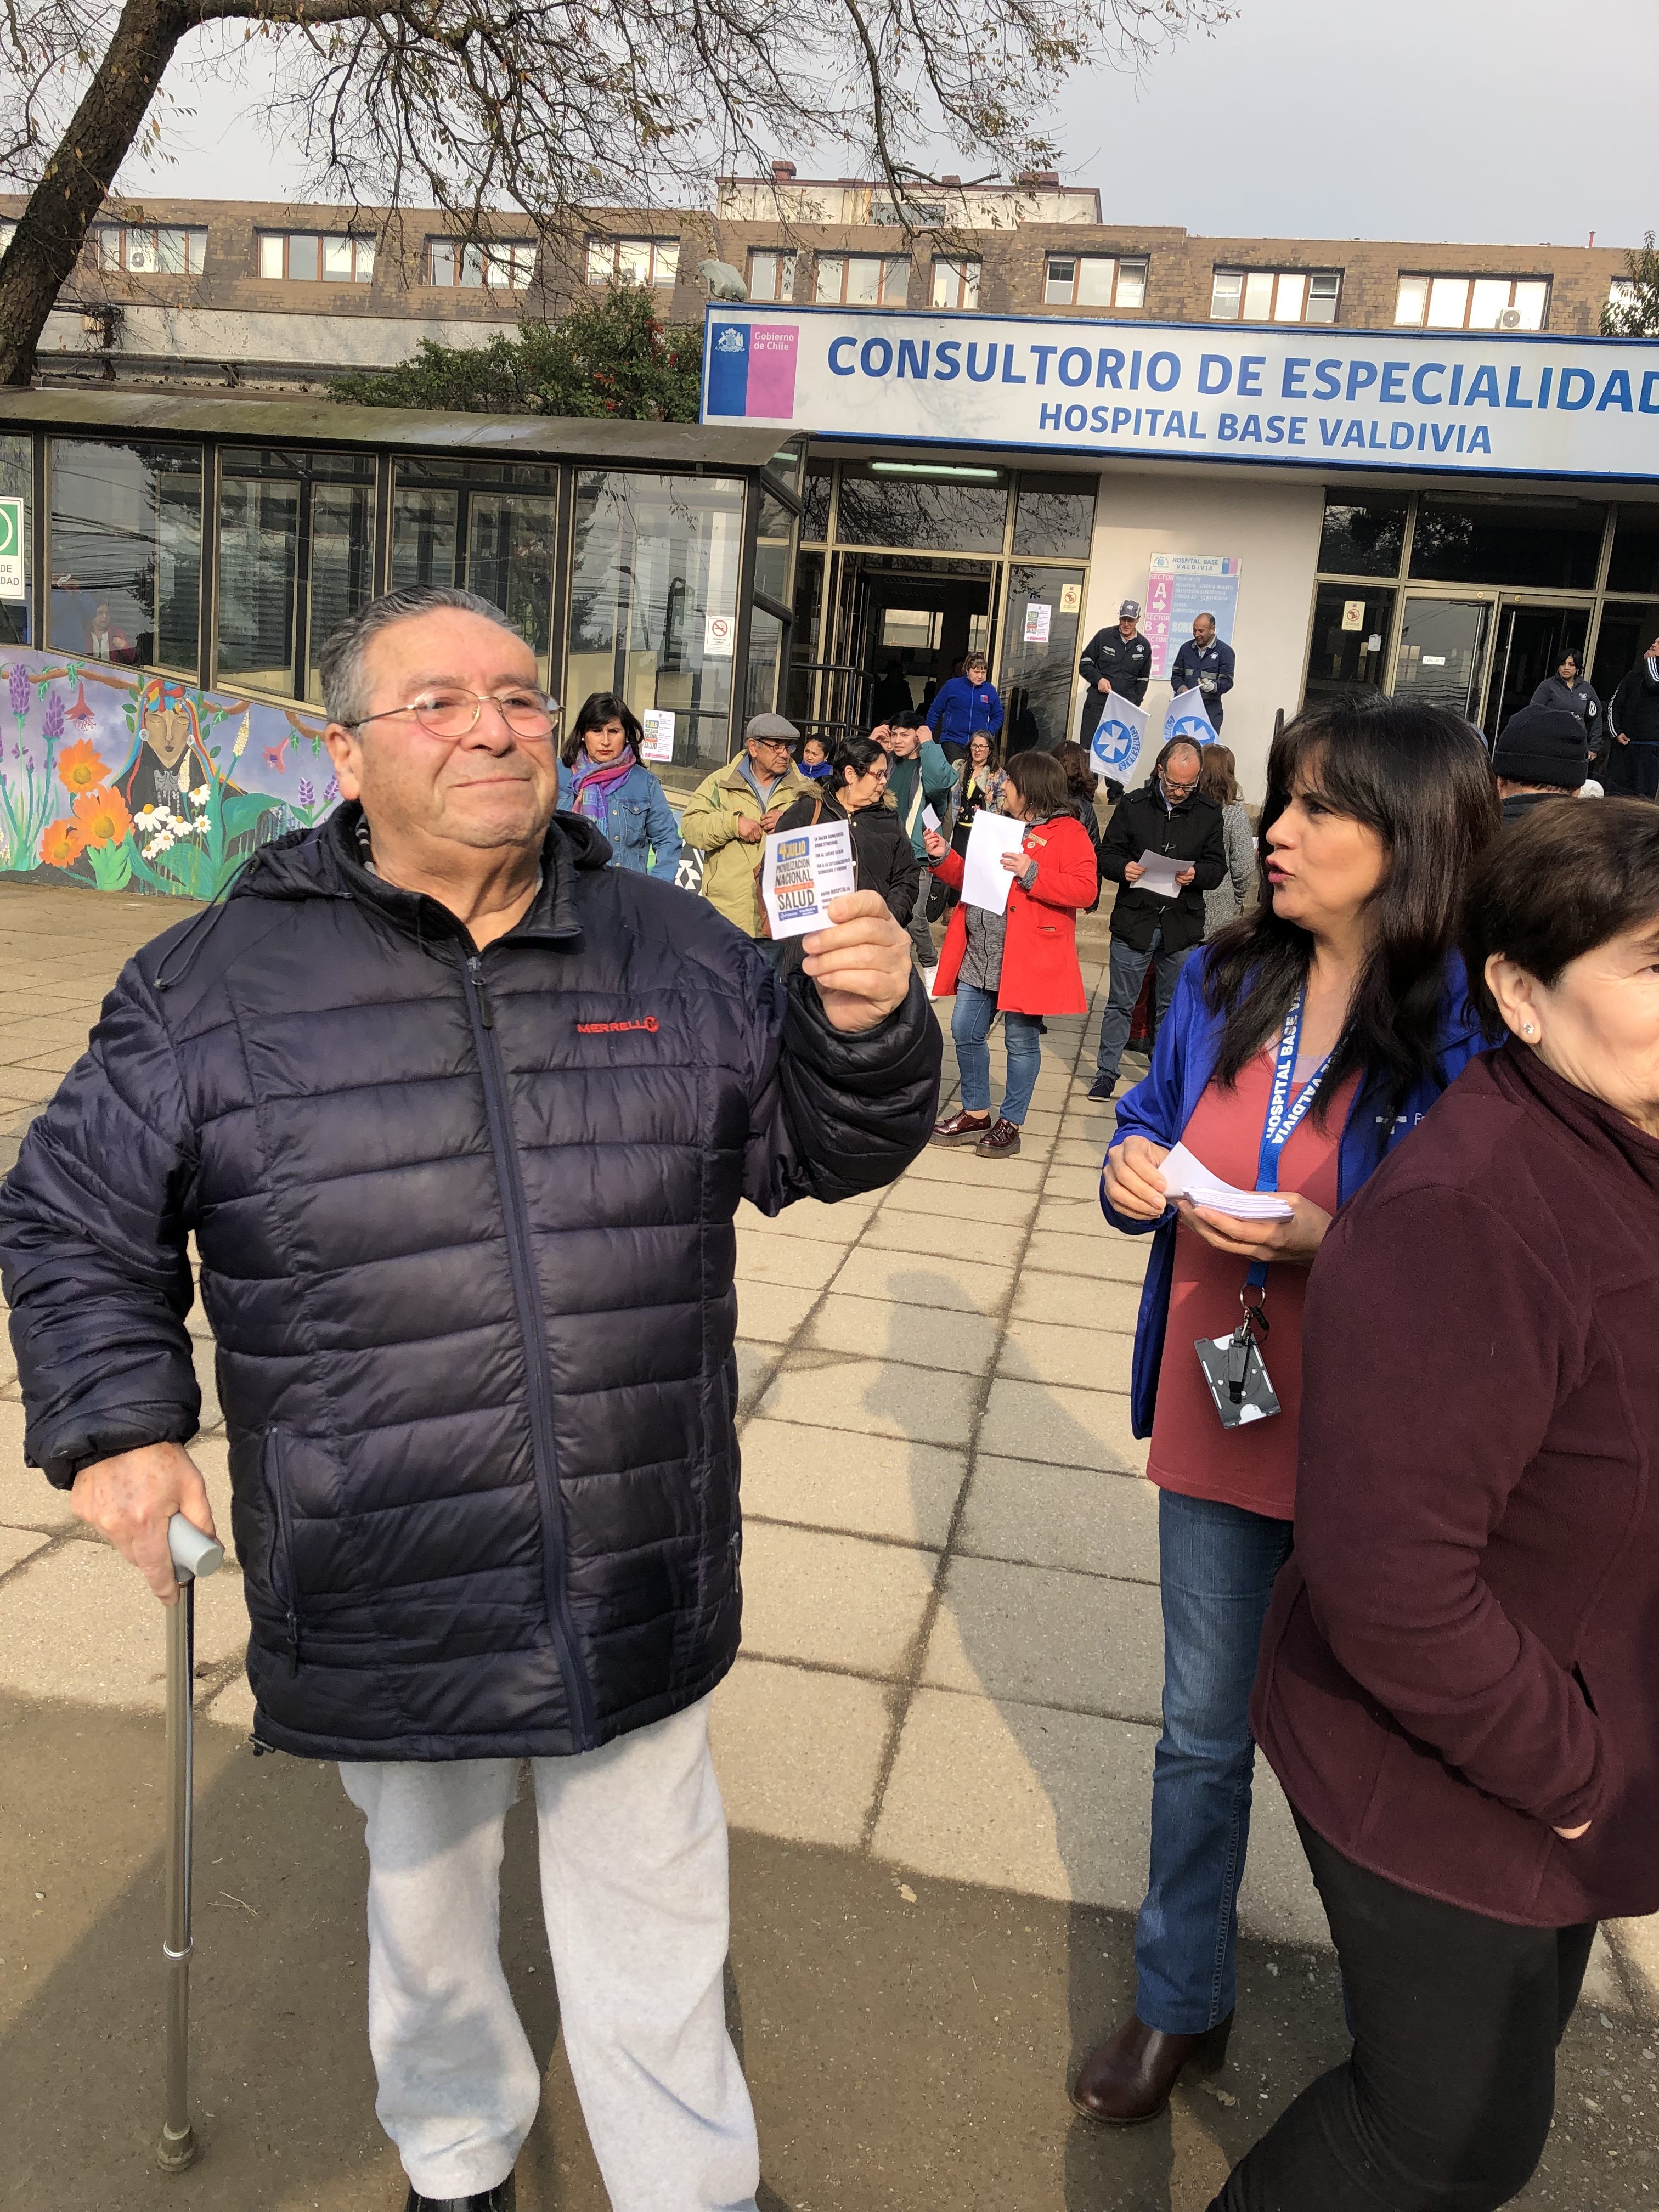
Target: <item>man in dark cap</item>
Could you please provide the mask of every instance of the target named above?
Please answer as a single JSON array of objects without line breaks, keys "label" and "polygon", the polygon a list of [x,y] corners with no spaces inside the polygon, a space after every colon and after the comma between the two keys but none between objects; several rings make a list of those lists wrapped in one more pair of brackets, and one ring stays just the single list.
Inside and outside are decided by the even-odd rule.
[{"label": "man in dark cap", "polygon": [[1492,759],[1505,824],[1523,818],[1543,801],[1575,795],[1589,773],[1589,742],[1585,725],[1577,715],[1565,708],[1530,704],[1514,714],[1497,738]]},{"label": "man in dark cap", "polygon": [[1086,752],[1108,696],[1115,690],[1136,707],[1142,703],[1152,671],[1152,648],[1149,641],[1139,632],[1139,602],[1128,598],[1121,604],[1116,626],[1101,629],[1089,642],[1079,661],[1079,672],[1088,687],[1082,714],[1079,739]]}]

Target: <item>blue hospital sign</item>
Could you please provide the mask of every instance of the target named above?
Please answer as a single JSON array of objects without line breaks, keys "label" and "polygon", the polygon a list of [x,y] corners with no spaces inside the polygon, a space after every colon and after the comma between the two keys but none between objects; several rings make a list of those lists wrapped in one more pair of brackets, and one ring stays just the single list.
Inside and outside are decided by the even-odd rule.
[{"label": "blue hospital sign", "polygon": [[1051,317],[711,306],[702,419],[741,418],[821,436],[1300,465],[1615,478],[1659,477],[1659,342],[1493,332],[1401,331],[1072,322]]}]

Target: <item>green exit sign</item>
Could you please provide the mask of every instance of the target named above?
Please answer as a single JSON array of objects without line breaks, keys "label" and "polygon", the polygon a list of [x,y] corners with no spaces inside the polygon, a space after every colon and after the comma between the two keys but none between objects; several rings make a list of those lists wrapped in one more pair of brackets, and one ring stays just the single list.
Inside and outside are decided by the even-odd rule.
[{"label": "green exit sign", "polygon": [[25,554],[27,523],[25,500],[20,496],[0,496],[0,599],[14,600],[25,597]]}]

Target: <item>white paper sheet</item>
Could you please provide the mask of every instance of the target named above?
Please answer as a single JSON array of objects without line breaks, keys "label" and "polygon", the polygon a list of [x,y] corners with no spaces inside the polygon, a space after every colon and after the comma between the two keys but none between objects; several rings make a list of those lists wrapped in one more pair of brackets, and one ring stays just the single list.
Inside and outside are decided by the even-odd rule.
[{"label": "white paper sheet", "polygon": [[1139,863],[1145,872],[1130,888],[1163,897],[1177,897],[1182,888],[1176,880],[1177,874],[1192,864],[1176,856],[1157,853],[1148,848],[1139,855]]},{"label": "white paper sheet", "polygon": [[1022,821],[983,810],[974,817],[966,851],[961,896],[963,902],[996,914],[1005,912],[1013,877],[1000,863],[1003,854],[1019,850],[1026,827]]},{"label": "white paper sheet", "polygon": [[848,823],[833,820],[767,836],[762,868],[761,890],[775,939],[798,936],[827,926],[826,902],[856,888],[855,868]]},{"label": "white paper sheet", "polygon": [[921,817],[922,823],[925,828],[939,834],[941,829],[940,818],[930,803],[923,806]]},{"label": "white paper sheet", "polygon": [[1170,1197],[1188,1196],[1197,1205],[1243,1219],[1284,1219],[1291,1218],[1293,1208],[1276,1193],[1243,1190],[1214,1175],[1182,1145],[1178,1143],[1158,1164],[1158,1170]]}]

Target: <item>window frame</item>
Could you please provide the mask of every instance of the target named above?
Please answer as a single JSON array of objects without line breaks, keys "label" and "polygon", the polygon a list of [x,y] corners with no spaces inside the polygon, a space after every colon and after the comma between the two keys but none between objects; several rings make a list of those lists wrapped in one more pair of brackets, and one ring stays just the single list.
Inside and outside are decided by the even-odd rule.
[{"label": "window frame", "polygon": [[[935,254],[930,262],[929,299],[933,309],[956,312],[977,312],[984,264],[981,258]],[[939,298],[942,280],[946,291],[954,290],[955,298]]]},{"label": "window frame", "polygon": [[[1049,248],[1044,252],[1042,304],[1045,308],[1086,308],[1106,312],[1139,312],[1144,309],[1150,277],[1150,253],[1101,253]],[[1112,273],[1109,298],[1085,300],[1080,298],[1085,265],[1103,265],[1109,267]],[[1054,297],[1055,265],[1071,263],[1070,295],[1065,298]],[[1127,271],[1132,285],[1137,273],[1139,279],[1139,296],[1137,301],[1122,298],[1123,281]]]},{"label": "window frame", "polygon": [[[373,282],[375,271],[377,240],[369,234],[297,232],[262,228],[256,233],[259,280],[264,282],[366,284]],[[291,249],[295,240],[315,240],[319,273],[313,277],[293,276],[290,270]],[[350,246],[352,269],[349,276],[325,274],[324,264],[327,246],[343,242]],[[281,245],[281,272],[272,272],[265,267],[268,244]],[[367,248],[367,266],[361,266],[362,248]]]},{"label": "window frame", "polygon": [[[429,235],[426,241],[426,264],[423,280],[429,288],[450,291],[477,290],[529,290],[535,282],[539,241],[534,239],[514,238],[480,241],[445,235]],[[465,258],[470,252],[480,257],[482,272],[476,284],[465,280]],[[439,255],[447,251],[453,273],[447,280],[437,273]],[[507,274],[491,274],[490,264],[502,255],[507,259]]]},{"label": "window frame", "polygon": [[[1213,265],[1209,320],[1261,327],[1333,327],[1340,322],[1346,270],[1338,267],[1261,267],[1242,264]],[[1266,316],[1245,313],[1251,279],[1268,278],[1272,287]],[[1289,278],[1303,285],[1300,311],[1294,318],[1278,314],[1280,286]],[[1237,306],[1231,313],[1217,312],[1224,280],[1237,279]],[[1308,312],[1316,297],[1330,301],[1329,317],[1312,318]],[[1316,292],[1316,286],[1332,284],[1334,290]]]},{"label": "window frame", "polygon": [[[908,307],[911,263],[908,255],[890,255],[837,250],[815,254],[813,274],[813,304],[863,306],[886,308]],[[848,272],[854,264],[875,264],[880,271],[874,301],[848,301]],[[823,272],[830,264],[839,264],[841,274],[839,293],[833,298],[826,298],[823,289]],[[902,272],[902,288],[896,297],[889,295],[895,271]]]},{"label": "window frame", "polygon": [[[672,290],[678,281],[678,259],[684,241],[678,236],[589,234],[586,242],[586,283],[590,285],[607,285],[613,283],[643,283],[644,289]],[[623,250],[643,247],[649,255],[647,276],[642,280],[623,276],[618,266]],[[611,264],[608,273],[595,273],[595,252],[609,248]],[[666,276],[659,273],[665,255],[667,262]]]},{"label": "window frame", "polygon": [[[799,266],[797,249],[772,246],[751,246],[748,250],[744,273],[750,300],[757,304],[773,305],[793,304]],[[755,283],[756,264],[763,260],[774,264],[774,289],[763,295],[757,290]]]},{"label": "window frame", "polygon": [[[102,272],[131,274],[136,276],[199,277],[204,271],[208,231],[204,225],[172,222],[135,223],[116,219],[96,222],[88,233],[86,251],[93,266]],[[133,269],[129,258],[129,241],[134,234],[144,234],[155,241],[155,266]],[[161,265],[161,240],[163,234],[184,240],[184,268],[169,270]],[[15,222],[8,226],[15,235]]]},{"label": "window frame", "polygon": [[[1547,331],[1553,298],[1553,276],[1547,273],[1508,274],[1453,270],[1401,270],[1397,272],[1395,318],[1392,328],[1425,331],[1449,331],[1502,332],[1501,320],[1488,324],[1470,321],[1477,285],[1507,283],[1510,294],[1508,307],[1499,310],[1499,316],[1520,305],[1516,295],[1522,287],[1541,286],[1543,296],[1537,325],[1521,324],[1520,330],[1526,333]],[[1455,324],[1430,320],[1436,284],[1462,283],[1465,288],[1462,320]],[[1401,319],[1401,299],[1407,284],[1423,287],[1422,312],[1415,320]]]}]

